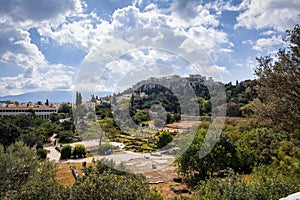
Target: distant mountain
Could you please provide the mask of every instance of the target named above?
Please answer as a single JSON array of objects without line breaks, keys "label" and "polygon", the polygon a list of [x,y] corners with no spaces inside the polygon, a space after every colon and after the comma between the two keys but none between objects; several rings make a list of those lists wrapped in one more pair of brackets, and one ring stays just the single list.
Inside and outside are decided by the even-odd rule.
[{"label": "distant mountain", "polygon": [[[4,101],[8,100],[21,102],[39,102],[37,101],[45,102],[47,98],[50,101],[48,102],[57,103],[68,102],[72,102],[73,92],[74,91],[43,91],[41,92],[31,92],[18,95],[11,95],[0,97],[0,101]],[[95,96],[102,97],[109,95],[108,92],[99,92],[95,94]]]}]

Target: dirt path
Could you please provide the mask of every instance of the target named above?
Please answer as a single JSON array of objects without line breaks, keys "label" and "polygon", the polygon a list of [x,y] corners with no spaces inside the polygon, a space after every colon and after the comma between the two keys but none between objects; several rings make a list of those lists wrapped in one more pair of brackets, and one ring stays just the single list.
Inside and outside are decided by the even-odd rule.
[{"label": "dirt path", "polygon": [[[90,163],[93,159],[98,160],[104,158],[113,160],[117,164],[124,163],[127,169],[135,173],[142,173],[160,170],[168,166],[174,162],[174,157],[168,155],[152,156],[148,153],[142,154],[129,151],[122,151],[108,155],[96,155],[91,157],[76,159],[60,160],[60,152],[56,150],[54,146],[50,146],[48,145],[43,148],[49,151],[47,158],[56,162],[69,163],[80,163],[85,162]],[[81,144],[86,145],[87,149],[96,148],[99,144],[99,140],[92,140],[88,141],[84,141],[69,144],[74,147],[76,144]],[[112,142],[111,145],[118,146],[122,148],[124,144],[120,143]]]}]

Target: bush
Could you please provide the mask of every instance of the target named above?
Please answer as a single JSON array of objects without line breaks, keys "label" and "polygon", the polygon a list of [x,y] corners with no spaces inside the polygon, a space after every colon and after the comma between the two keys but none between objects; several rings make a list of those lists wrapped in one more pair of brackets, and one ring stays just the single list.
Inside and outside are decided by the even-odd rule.
[{"label": "bush", "polygon": [[69,145],[65,146],[61,149],[61,155],[60,159],[67,159],[71,158],[72,152],[72,147]]},{"label": "bush", "polygon": [[106,143],[107,144],[103,144],[99,146],[98,151],[100,155],[104,155],[111,154],[113,149],[113,145]]},{"label": "bush", "polygon": [[37,151],[37,155],[42,159],[46,159],[47,157],[47,150],[40,148],[38,148]]},{"label": "bush", "polygon": [[[221,134],[217,141],[212,134],[207,134],[207,130],[203,129],[197,130],[197,131],[192,143],[176,160],[178,164],[178,172],[182,174],[192,186],[195,186],[199,180],[203,180],[209,177],[222,175],[221,172],[227,168],[238,169],[235,146],[226,134]],[[203,157],[198,156],[203,145],[205,148],[210,150],[208,154]],[[184,140],[179,143],[183,143],[180,146],[184,145]],[[206,140],[211,142],[203,142]]]},{"label": "bush", "polygon": [[58,132],[59,142],[62,143],[68,143],[72,142],[74,135],[75,135],[72,131],[68,130],[62,130]]},{"label": "bush", "polygon": [[157,146],[158,148],[162,148],[172,141],[173,138],[172,137],[170,133],[168,132],[163,131],[159,136],[157,142]]},{"label": "bush", "polygon": [[254,169],[254,174],[251,175],[251,181],[244,180],[243,177],[236,174],[231,171],[227,178],[223,179],[211,178],[206,181],[200,181],[197,190],[198,191],[195,196],[195,199],[210,199],[214,200],[225,199],[259,199],[263,200],[274,199],[279,199],[290,194],[297,192],[299,187],[299,183],[297,180],[293,180],[289,177],[282,175],[279,171],[269,168],[265,166],[261,166]]},{"label": "bush", "polygon": [[137,124],[141,123],[142,122],[149,121],[150,119],[149,115],[146,111],[142,110],[140,110],[136,112],[132,119],[133,119],[133,121]]},{"label": "bush", "polygon": [[[72,197],[69,199],[107,199],[130,200],[136,199],[159,200],[163,200],[162,196],[155,190],[151,189],[146,178],[142,175],[136,175],[123,171],[122,167],[117,167],[114,161],[105,159],[98,161],[94,161],[94,165],[89,167],[85,168],[84,172],[86,175],[86,179],[80,179],[72,186],[71,191]],[[121,171],[117,170],[120,169]]]},{"label": "bush", "polygon": [[82,144],[76,144],[72,154],[73,154],[74,158],[84,158],[86,155],[86,151],[87,153],[86,147]]}]

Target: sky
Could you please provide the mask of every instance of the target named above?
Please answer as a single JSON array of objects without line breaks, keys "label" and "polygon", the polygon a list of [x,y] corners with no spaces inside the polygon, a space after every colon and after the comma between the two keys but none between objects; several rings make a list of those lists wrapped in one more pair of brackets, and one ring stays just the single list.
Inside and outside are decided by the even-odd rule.
[{"label": "sky", "polygon": [[184,0],[65,0],[61,1],[53,0],[0,0],[0,96],[19,94],[42,91],[67,91],[78,90],[111,91],[121,90],[124,86],[132,84],[137,81],[153,76],[178,74],[185,75],[198,73],[207,76],[211,76],[216,80],[226,83],[255,78],[254,69],[257,65],[256,57],[274,55],[278,49],[285,46],[283,40],[286,29],[292,29],[300,20],[300,0],[294,0]]}]

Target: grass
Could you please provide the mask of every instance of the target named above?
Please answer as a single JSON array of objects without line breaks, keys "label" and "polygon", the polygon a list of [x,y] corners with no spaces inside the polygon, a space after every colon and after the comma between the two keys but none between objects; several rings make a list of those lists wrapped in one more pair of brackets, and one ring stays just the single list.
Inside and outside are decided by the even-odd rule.
[{"label": "grass", "polygon": [[[80,176],[83,168],[81,163],[63,163],[59,162],[61,163],[56,163],[57,170],[56,175],[56,179],[57,177],[58,182],[65,186],[72,186],[75,182],[75,180],[73,176],[70,168],[71,166],[75,167],[78,172],[78,173]],[[92,163],[87,163],[87,166],[92,165]]]}]

